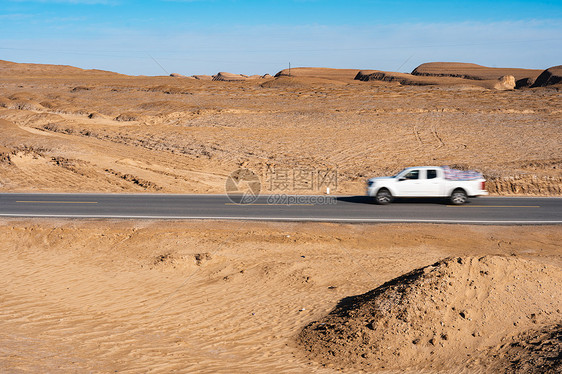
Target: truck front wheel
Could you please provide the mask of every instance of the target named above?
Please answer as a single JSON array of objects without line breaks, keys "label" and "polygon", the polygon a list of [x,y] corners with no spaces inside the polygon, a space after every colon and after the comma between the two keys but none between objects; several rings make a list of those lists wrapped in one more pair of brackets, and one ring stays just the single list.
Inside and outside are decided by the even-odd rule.
[{"label": "truck front wheel", "polygon": [[377,193],[375,197],[375,200],[377,204],[381,205],[385,205],[391,203],[393,199],[393,197],[389,190],[385,188],[381,188]]},{"label": "truck front wheel", "polygon": [[467,202],[468,198],[468,197],[465,191],[461,189],[455,189],[451,195],[450,199],[452,204],[457,205],[461,205]]}]

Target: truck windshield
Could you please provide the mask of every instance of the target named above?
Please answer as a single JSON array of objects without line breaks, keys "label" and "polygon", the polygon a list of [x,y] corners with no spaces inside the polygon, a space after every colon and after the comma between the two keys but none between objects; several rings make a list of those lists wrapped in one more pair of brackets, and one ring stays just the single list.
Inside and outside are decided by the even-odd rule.
[{"label": "truck windshield", "polygon": [[395,178],[406,170],[408,169],[403,169],[396,174],[391,177],[394,178]]}]

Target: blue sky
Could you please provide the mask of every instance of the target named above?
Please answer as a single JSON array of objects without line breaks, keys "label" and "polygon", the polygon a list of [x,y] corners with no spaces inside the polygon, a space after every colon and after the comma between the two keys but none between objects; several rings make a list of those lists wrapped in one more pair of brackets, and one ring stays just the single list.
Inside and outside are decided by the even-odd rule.
[{"label": "blue sky", "polygon": [[136,1],[121,0],[0,0],[0,59],[21,62],[62,64],[115,71],[126,74],[163,75],[171,72],[186,74],[213,74],[219,71],[250,74],[275,73],[289,65],[373,69],[408,72],[421,63],[432,61],[460,61],[500,67],[545,68],[562,63],[562,1],[375,1],[287,0],[283,1],[201,0]]}]

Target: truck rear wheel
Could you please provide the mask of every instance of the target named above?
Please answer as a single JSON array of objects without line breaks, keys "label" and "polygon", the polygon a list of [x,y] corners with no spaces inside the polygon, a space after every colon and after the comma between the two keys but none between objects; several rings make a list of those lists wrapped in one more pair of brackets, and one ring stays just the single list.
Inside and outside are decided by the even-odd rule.
[{"label": "truck rear wheel", "polygon": [[467,202],[468,198],[468,197],[465,191],[461,189],[455,189],[451,195],[450,199],[452,204],[457,205],[461,205]]},{"label": "truck rear wheel", "polygon": [[389,190],[385,188],[381,188],[377,193],[375,197],[375,200],[377,204],[381,205],[385,205],[391,203],[393,199],[393,197]]}]

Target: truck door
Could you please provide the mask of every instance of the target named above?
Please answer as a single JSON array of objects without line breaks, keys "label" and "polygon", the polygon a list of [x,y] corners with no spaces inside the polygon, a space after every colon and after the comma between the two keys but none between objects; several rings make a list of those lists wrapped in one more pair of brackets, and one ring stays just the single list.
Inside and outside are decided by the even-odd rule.
[{"label": "truck door", "polygon": [[416,196],[422,196],[420,176],[420,169],[410,170],[407,174],[401,176],[398,181],[396,185],[399,192],[399,196],[409,197]]},{"label": "truck door", "polygon": [[443,179],[439,178],[438,169],[425,169],[426,176],[425,174],[426,179],[423,183],[425,192],[425,196],[432,197],[436,197],[442,194],[443,183]]}]

